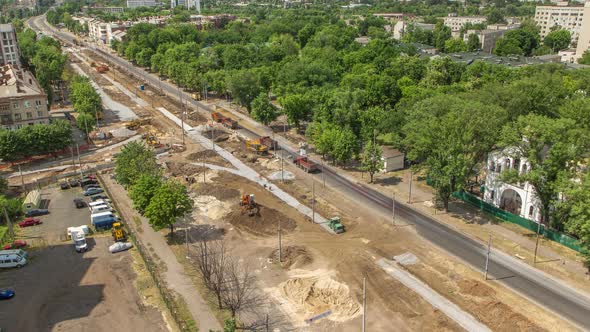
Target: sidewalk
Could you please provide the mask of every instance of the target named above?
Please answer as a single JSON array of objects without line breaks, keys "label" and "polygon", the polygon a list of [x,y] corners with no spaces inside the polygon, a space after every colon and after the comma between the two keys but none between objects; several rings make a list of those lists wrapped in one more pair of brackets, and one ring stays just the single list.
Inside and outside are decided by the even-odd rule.
[{"label": "sidewalk", "polygon": [[[155,253],[159,259],[166,267],[163,276],[167,283],[169,288],[181,296],[187,304],[188,309],[191,313],[200,331],[221,331],[222,327],[209,308],[207,304],[184,271],[183,267],[177,260],[162,234],[153,230],[146,219],[137,213],[133,207],[131,201],[123,187],[116,183],[109,177],[103,177],[104,182],[112,196],[113,201],[116,201],[122,217],[127,221],[127,226],[136,229],[137,238],[145,247],[150,248],[150,253]],[[135,217],[141,219],[141,224],[137,225],[134,221]]]}]

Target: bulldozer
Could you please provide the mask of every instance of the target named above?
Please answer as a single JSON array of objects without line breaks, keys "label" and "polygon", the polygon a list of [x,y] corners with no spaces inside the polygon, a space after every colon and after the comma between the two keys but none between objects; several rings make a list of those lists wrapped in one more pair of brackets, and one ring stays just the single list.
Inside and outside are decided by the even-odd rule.
[{"label": "bulldozer", "polygon": [[246,148],[255,152],[259,155],[263,155],[268,153],[268,147],[262,144],[259,139],[255,140],[247,140],[246,143]]},{"label": "bulldozer", "polygon": [[152,132],[151,132],[144,134],[143,137],[148,145],[154,147],[160,146],[160,142],[159,141],[155,134]]},{"label": "bulldozer", "polygon": [[127,238],[126,233],[124,229],[122,224],[118,222],[112,224],[112,235],[115,242],[122,242],[126,241]]},{"label": "bulldozer", "polygon": [[344,226],[342,225],[340,217],[333,217],[331,218],[330,218],[328,226],[337,234],[340,234],[345,232]]},{"label": "bulldozer", "polygon": [[260,210],[259,205],[255,202],[253,194],[244,194],[241,199],[240,204],[242,208],[242,214],[246,212],[248,212],[248,216],[260,215],[259,210]]}]

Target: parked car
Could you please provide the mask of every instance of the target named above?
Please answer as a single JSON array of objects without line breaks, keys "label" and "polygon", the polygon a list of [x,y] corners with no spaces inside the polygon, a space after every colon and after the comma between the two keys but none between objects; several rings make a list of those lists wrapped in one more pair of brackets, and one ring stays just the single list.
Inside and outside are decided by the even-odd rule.
[{"label": "parked car", "polygon": [[63,182],[61,183],[60,184],[60,188],[63,190],[69,189],[70,188],[70,184],[69,186],[68,182]]},{"label": "parked car", "polygon": [[79,181],[76,179],[70,179],[69,178],[68,183],[70,186],[70,187],[74,187],[79,186]]},{"label": "parked car", "polygon": [[98,184],[98,182],[96,180],[92,179],[85,178],[80,181],[80,185],[83,186],[85,186],[93,184]]},{"label": "parked car", "polygon": [[90,185],[86,185],[82,187],[84,191],[88,190],[90,188],[101,188],[101,186],[97,184],[88,184]]},{"label": "parked car", "polygon": [[26,227],[43,224],[42,223],[42,221],[40,219],[36,218],[28,217],[30,218],[26,218],[22,221],[18,223],[19,227],[23,228]]},{"label": "parked car", "polygon": [[84,196],[89,196],[104,192],[105,191],[101,188],[91,187],[93,188],[89,188],[84,192]]},{"label": "parked car", "polygon": [[49,214],[49,211],[46,209],[32,209],[24,213],[26,217],[31,217],[44,215]]},{"label": "parked car", "polygon": [[102,194],[96,194],[98,195],[93,195],[90,197],[91,201],[104,200],[110,202],[110,201],[106,195]]},{"label": "parked car", "polygon": [[2,250],[7,250],[23,248],[27,246],[27,242],[23,240],[16,240],[11,243],[9,243],[3,246]]},{"label": "parked car", "polygon": [[83,208],[87,205],[85,201],[84,200],[80,198],[77,198],[73,200],[75,207],[79,209],[82,208]]},{"label": "parked car", "polygon": [[15,296],[15,292],[11,289],[1,289],[0,292],[0,300],[7,300],[12,298]]},{"label": "parked car", "polygon": [[109,247],[109,251],[112,253],[114,253],[127,250],[131,248],[133,246],[131,243],[127,242],[117,242],[110,246]]}]

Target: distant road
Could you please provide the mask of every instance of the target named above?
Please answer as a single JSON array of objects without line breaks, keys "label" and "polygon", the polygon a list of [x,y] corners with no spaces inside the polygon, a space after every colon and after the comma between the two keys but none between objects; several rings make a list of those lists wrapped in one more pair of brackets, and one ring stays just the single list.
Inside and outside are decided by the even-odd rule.
[{"label": "distant road", "polygon": [[[493,250],[490,256],[489,275],[510,288],[586,330],[590,330],[590,299],[587,295],[508,255],[498,251]],[[466,262],[476,269],[481,270],[485,264],[486,248],[483,244],[468,237],[435,220],[431,217],[415,210],[401,202],[396,201],[396,216],[411,222],[420,235],[442,249]],[[386,215],[390,214],[393,202],[391,198],[362,185],[352,182],[338,174],[338,170],[324,164],[324,174],[327,185],[333,186],[348,196],[360,206],[378,211]],[[206,105],[192,99],[190,95],[180,90],[175,86],[165,81],[161,81],[158,77],[132,65],[128,62],[93,45],[86,45],[114,63],[132,73],[154,87],[160,87],[169,95],[173,97],[182,95],[185,102],[209,112],[213,111]],[[74,38],[69,34],[58,31],[48,26],[43,15],[30,19],[31,26],[36,30],[50,32],[60,39],[73,43]],[[277,138],[280,147],[293,155],[297,153],[296,149],[284,139]]]}]

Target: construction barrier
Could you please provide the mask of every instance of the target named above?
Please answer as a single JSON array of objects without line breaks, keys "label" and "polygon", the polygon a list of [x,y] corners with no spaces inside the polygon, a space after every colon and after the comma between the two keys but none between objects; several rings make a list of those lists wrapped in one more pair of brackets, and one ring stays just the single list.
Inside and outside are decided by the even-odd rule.
[{"label": "construction barrier", "polygon": [[[493,205],[480,200],[479,198],[464,191],[463,191],[453,193],[453,196],[501,219],[501,220],[516,224],[529,230],[536,233],[538,231],[539,225],[535,222],[503,210]],[[540,232],[543,236],[551,240],[559,243],[569,248],[582,253],[582,248],[577,240],[574,238],[558,231],[548,228],[541,224]]]}]

